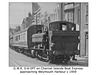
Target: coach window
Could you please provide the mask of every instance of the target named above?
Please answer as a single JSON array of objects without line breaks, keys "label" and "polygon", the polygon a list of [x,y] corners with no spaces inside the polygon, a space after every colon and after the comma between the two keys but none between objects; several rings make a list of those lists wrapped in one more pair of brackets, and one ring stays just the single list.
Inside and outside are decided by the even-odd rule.
[{"label": "coach window", "polygon": [[19,38],[20,41],[20,35],[18,36]]},{"label": "coach window", "polygon": [[22,41],[22,33],[20,38],[21,38]]},{"label": "coach window", "polygon": [[25,40],[25,33],[23,33],[23,40]]},{"label": "coach window", "polygon": [[15,41],[17,41],[17,35],[15,38]]},{"label": "coach window", "polygon": [[15,40],[18,41],[18,37],[17,35]]},{"label": "coach window", "polygon": [[22,40],[24,40],[24,34],[22,34]]}]

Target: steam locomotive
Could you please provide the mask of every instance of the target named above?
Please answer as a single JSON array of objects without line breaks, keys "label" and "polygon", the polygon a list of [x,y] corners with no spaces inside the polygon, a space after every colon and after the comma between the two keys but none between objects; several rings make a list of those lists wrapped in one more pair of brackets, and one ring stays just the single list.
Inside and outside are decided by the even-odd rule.
[{"label": "steam locomotive", "polygon": [[55,22],[51,22],[48,27],[47,27],[43,25],[33,25],[24,30],[19,32],[15,34],[12,38],[13,41],[10,44],[13,49],[17,51],[25,54],[34,58],[37,58],[42,59],[51,63],[55,63],[53,62],[58,61],[64,62],[63,61],[67,62],[70,61],[71,57],[72,57],[77,54],[79,54],[78,46],[79,42],[79,36],[80,32],[78,31],[76,31],[76,24],[70,22],[62,21],[57,21]]}]

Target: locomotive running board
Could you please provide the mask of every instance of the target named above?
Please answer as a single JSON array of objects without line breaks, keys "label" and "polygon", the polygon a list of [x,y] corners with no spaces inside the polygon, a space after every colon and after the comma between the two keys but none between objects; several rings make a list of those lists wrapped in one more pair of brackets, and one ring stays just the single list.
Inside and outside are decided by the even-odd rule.
[{"label": "locomotive running board", "polygon": [[44,49],[32,48],[34,50],[44,50]]},{"label": "locomotive running board", "polygon": [[60,36],[79,36],[79,31],[61,31],[57,32],[58,31],[54,32],[53,31],[53,36],[57,36],[55,35]]}]

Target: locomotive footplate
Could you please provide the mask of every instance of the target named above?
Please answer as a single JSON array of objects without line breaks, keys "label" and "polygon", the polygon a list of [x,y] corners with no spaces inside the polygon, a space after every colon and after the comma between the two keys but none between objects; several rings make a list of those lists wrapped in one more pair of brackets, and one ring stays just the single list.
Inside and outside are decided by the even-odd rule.
[{"label": "locomotive footplate", "polygon": [[52,62],[61,63],[68,63],[69,60],[70,62],[70,56],[74,54],[74,51],[72,50],[68,51],[70,50],[64,51],[56,51],[58,50],[54,51],[51,53],[50,51],[50,58],[54,61]]},{"label": "locomotive footplate", "polygon": [[57,56],[62,55],[70,55],[74,54],[74,51],[72,50],[68,50],[66,51],[53,51],[53,55]]},{"label": "locomotive footplate", "polygon": [[65,59],[70,56],[67,55],[59,55],[54,57],[57,59]]},{"label": "locomotive footplate", "polygon": [[68,63],[69,60],[70,62],[70,56],[66,55],[56,55],[58,56],[53,55],[53,62],[58,63]]}]

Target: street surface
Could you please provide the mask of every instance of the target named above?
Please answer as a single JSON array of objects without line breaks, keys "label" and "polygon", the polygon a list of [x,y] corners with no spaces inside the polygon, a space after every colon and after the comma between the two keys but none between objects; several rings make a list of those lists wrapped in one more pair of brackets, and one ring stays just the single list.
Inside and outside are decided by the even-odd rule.
[{"label": "street surface", "polygon": [[17,52],[11,49],[9,49],[9,67],[41,67],[45,66],[50,67],[56,67],[57,66],[58,67],[63,66],[61,67],[68,66],[88,66],[88,59],[84,57],[84,58],[77,57],[77,61],[76,61],[70,60],[72,61],[67,64],[62,64],[64,63],[60,64],[51,64],[47,62],[41,61],[40,60],[36,58],[32,58],[25,55]]}]

